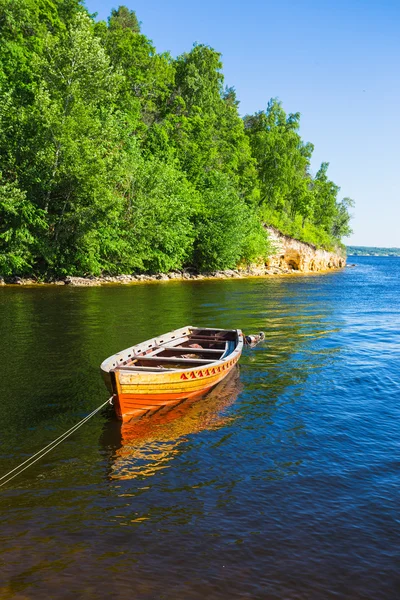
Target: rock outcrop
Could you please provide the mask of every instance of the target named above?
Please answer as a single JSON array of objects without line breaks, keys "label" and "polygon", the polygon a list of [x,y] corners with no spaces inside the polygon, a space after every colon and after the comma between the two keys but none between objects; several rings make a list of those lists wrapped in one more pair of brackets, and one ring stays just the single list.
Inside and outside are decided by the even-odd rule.
[{"label": "rock outcrop", "polygon": [[270,256],[267,262],[267,269],[279,268],[284,270],[304,272],[311,272],[326,271],[332,269],[337,269],[345,267],[346,263],[346,258],[344,254],[329,252],[325,250],[318,249],[313,245],[296,240],[284,235],[273,227],[267,227],[268,234],[274,250],[274,254]]}]

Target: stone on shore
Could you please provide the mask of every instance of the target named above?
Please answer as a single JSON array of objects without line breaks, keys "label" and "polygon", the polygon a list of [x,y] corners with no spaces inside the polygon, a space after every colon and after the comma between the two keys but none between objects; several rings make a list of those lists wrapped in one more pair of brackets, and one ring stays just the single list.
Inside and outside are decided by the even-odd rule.
[{"label": "stone on shore", "polygon": [[96,279],[92,279],[81,277],[69,276],[67,277],[66,277],[64,281],[65,285],[76,286],[86,286],[84,287],[93,286],[97,286],[102,284]]}]

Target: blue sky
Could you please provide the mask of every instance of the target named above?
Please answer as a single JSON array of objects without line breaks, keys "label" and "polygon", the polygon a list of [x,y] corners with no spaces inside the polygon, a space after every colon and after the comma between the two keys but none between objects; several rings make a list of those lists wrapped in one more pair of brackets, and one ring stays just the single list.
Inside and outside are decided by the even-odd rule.
[{"label": "blue sky", "polygon": [[[225,83],[236,88],[242,115],[264,109],[270,97],[279,97],[286,112],[301,112],[301,136],[315,145],[312,166],[315,173],[322,161],[330,162],[329,175],[341,188],[340,196],[350,196],[356,201],[353,224],[354,233],[346,242],[361,245],[400,246],[400,198],[398,180],[400,160],[400,77],[400,0],[319,0],[282,0],[275,2],[256,0],[244,2],[203,0],[196,3],[180,0],[160,1],[126,0],[125,5],[136,12],[144,34],[151,38],[158,51],[170,51],[173,56],[189,50],[195,42],[206,43],[222,53]],[[123,3],[106,0],[86,0],[89,12],[98,12],[98,19],[107,19],[112,9]]]}]

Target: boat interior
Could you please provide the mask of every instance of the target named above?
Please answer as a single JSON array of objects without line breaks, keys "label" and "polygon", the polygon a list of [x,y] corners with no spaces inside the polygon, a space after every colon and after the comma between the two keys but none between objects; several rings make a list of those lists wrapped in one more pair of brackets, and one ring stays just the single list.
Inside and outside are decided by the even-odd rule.
[{"label": "boat interior", "polygon": [[237,330],[225,330],[197,329],[193,328],[183,336],[170,340],[168,335],[165,336],[166,340],[158,340],[159,344],[149,344],[148,349],[142,346],[127,359],[119,364],[116,368],[131,371],[149,371],[172,370],[203,367],[222,360],[233,352],[237,344]]}]

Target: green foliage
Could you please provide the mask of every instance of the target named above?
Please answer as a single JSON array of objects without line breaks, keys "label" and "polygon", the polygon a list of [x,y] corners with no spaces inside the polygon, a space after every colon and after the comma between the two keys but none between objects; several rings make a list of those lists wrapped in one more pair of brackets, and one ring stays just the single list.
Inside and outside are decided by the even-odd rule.
[{"label": "green foliage", "polygon": [[319,246],[332,248],[339,243],[341,237],[350,235],[351,231],[349,225],[350,217],[348,209],[355,204],[347,197],[339,202],[337,196],[340,188],[327,178],[328,163],[323,163],[313,179],[310,172],[310,162],[313,150],[313,144],[303,142],[298,132],[300,125],[300,113],[286,115],[278,99],[271,99],[266,110],[244,118],[246,130],[257,165],[260,193],[259,204],[266,223],[273,225],[286,234]]},{"label": "green foliage", "polygon": [[32,82],[37,78],[32,58],[43,52],[43,41],[48,32],[55,36],[64,31],[66,27],[79,11],[83,10],[78,0],[0,0],[0,63],[5,74],[12,87],[16,98],[24,104],[29,104]]},{"label": "green foliage", "polygon": [[255,263],[265,262],[265,258],[274,252],[265,229],[265,228],[261,222],[260,215],[253,207],[246,206],[245,217],[245,228],[240,257],[240,263],[247,265]]},{"label": "green foliage", "polygon": [[236,266],[241,258],[249,262],[267,254],[267,242],[265,232],[261,230],[260,223],[256,221],[253,211],[248,207],[226,175],[217,172],[213,172],[204,177],[201,187],[201,194],[202,202],[195,221],[196,229],[196,238],[194,246],[194,264],[200,271],[231,268]]},{"label": "green foliage", "polygon": [[123,74],[123,83],[119,90],[118,105],[131,115],[133,128],[136,134],[144,137],[149,126],[160,117],[174,77],[174,69],[168,54],[157,54],[150,40],[140,33],[140,27],[136,16],[134,12],[120,6],[117,10],[113,10],[107,26],[104,22],[96,24],[95,29],[96,33],[100,38],[113,66]]},{"label": "green foliage", "polygon": [[46,214],[48,224],[47,235],[41,239],[41,246],[44,268],[65,273],[71,265],[83,272],[99,272],[98,252],[93,248],[93,230],[98,229],[103,220],[108,221],[115,208],[115,187],[119,179],[124,159],[124,129],[123,117],[115,108],[114,104],[120,80],[119,75],[112,70],[106,53],[93,33],[92,22],[86,14],[78,12],[68,32],[56,39],[49,35],[45,39],[46,53],[36,62],[41,81],[34,88],[35,98],[30,116],[31,122],[34,126],[34,136],[25,152],[24,165],[20,178],[29,195]]},{"label": "green foliage", "polygon": [[137,19],[135,12],[129,10],[126,6],[121,6],[117,9],[112,9],[110,18],[109,19],[109,28],[111,31],[127,29],[134,33],[140,33],[140,25]]},{"label": "green foliage", "polygon": [[317,227],[309,221],[304,222],[300,214],[293,219],[282,213],[265,209],[262,213],[262,218],[265,223],[274,227],[286,235],[293,238],[313,245],[319,248],[324,248],[332,251],[339,246],[340,248],[340,243],[322,229]]},{"label": "green foliage", "polygon": [[278,100],[271,100],[266,111],[241,119],[234,88],[224,88],[220,53],[201,43],[177,58],[157,53],[151,41],[142,33],[135,13],[124,6],[112,10],[108,22],[95,22],[79,0],[0,0],[0,162],[2,174],[0,185],[0,274],[90,274],[146,271],[153,272],[192,267],[202,270],[222,269],[264,259],[271,251],[262,222],[271,223],[290,235],[326,247],[336,245],[341,236],[349,235],[351,199],[337,200],[339,188],[328,179],[326,162],[313,179],[309,168],[313,147],[299,136],[300,114],[286,114]]},{"label": "green foliage", "polygon": [[4,275],[19,275],[29,273],[32,268],[36,258],[37,235],[45,228],[44,213],[27,200],[25,193],[20,190],[16,182],[5,182],[0,172],[0,272]]},{"label": "green foliage", "polygon": [[249,137],[253,155],[256,159],[260,185],[260,204],[267,205],[271,208],[292,216],[299,213],[305,216],[309,213],[312,202],[312,194],[309,188],[309,162],[313,149],[312,145],[303,143],[298,132],[300,124],[300,113],[285,115],[280,102],[273,98],[269,103],[266,112],[259,112],[253,116],[245,116],[245,123],[246,131]]},{"label": "green foliage", "polygon": [[198,194],[179,169],[156,158],[145,160],[139,158],[125,183],[124,196],[125,200],[123,234],[126,245],[120,260],[123,266],[122,270],[142,270],[152,272],[166,272],[182,268],[191,255],[194,237],[194,229],[192,219],[198,205]]},{"label": "green foliage", "polygon": [[249,203],[254,199],[257,175],[248,140],[244,130],[244,124],[238,113],[238,104],[233,88],[223,91],[223,77],[220,71],[222,66],[219,53],[206,45],[195,45],[191,51],[178,57],[173,64],[175,71],[174,81],[162,113],[149,131],[146,146],[151,153],[164,157],[174,155],[178,160],[181,168],[196,186],[200,186],[205,174],[213,170],[225,173],[230,177],[241,194]]},{"label": "green foliage", "polygon": [[349,237],[353,232],[350,226],[351,215],[349,212],[350,208],[354,207],[354,201],[350,198],[346,197],[337,203],[332,225],[332,233],[334,237],[339,239],[343,237]]}]

